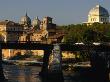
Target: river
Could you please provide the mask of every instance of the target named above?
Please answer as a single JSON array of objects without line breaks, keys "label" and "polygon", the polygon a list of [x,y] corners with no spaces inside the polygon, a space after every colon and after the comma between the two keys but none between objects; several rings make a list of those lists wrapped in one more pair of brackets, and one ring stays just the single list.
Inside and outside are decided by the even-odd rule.
[{"label": "river", "polygon": [[[4,72],[6,79],[8,79],[9,82],[42,82],[41,78],[38,76],[40,75],[38,75],[41,70],[41,67],[37,66],[24,66],[20,65],[22,66],[18,65],[3,65]],[[65,77],[65,82],[71,82],[72,81],[71,76],[67,77]],[[68,74],[65,70],[64,72],[65,76],[72,75],[71,74],[70,70],[69,72],[68,70]]]},{"label": "river", "polygon": [[9,82],[41,82],[40,77],[39,79],[38,73],[40,72],[41,68],[42,67],[30,66],[24,66],[10,65],[4,65],[3,68],[4,68],[4,72],[6,79],[8,79]]},{"label": "river", "polygon": [[[8,79],[8,82],[42,82],[42,80],[39,75],[40,70],[41,72],[41,67],[37,66],[26,66],[20,65],[22,66],[18,65],[3,65],[3,68],[6,79]],[[89,75],[86,73],[88,69],[86,69],[86,72],[83,68],[82,71],[79,71],[83,74],[82,75],[81,77],[80,73],[72,71],[63,71],[64,81],[65,82],[96,82],[91,78],[89,77],[90,73]],[[53,82],[52,80],[51,82]]]}]

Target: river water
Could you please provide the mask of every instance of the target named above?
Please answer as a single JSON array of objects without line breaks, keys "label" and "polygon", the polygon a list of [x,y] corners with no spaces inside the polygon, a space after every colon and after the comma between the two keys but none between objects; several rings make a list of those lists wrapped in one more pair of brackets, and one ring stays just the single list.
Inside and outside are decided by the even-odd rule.
[{"label": "river water", "polygon": [[[3,65],[3,68],[6,79],[8,79],[8,82],[42,82],[42,80],[39,76],[39,72],[41,71],[41,67],[37,66],[27,66],[13,65]],[[93,79],[89,78],[87,74],[86,75],[86,71],[83,70],[84,73],[81,73],[84,75],[80,76],[81,75],[77,72],[74,73],[74,71],[63,71],[64,81],[65,82],[95,82]]]},{"label": "river water", "polygon": [[[9,82],[42,82],[42,80],[39,76],[39,72],[41,71],[41,67],[37,66],[27,66],[13,65],[3,65],[4,74],[6,78],[6,80],[7,78]],[[71,81],[70,77],[64,77],[66,78],[65,81],[66,82],[71,82],[70,79]],[[66,73],[67,72],[63,72],[66,74],[65,75],[71,74],[71,72]]]},{"label": "river water", "polygon": [[31,66],[23,66],[9,65],[5,65],[3,66],[4,70],[4,74],[6,78],[6,80],[7,78],[9,82],[41,82],[41,81],[38,74],[41,70],[41,67]]}]

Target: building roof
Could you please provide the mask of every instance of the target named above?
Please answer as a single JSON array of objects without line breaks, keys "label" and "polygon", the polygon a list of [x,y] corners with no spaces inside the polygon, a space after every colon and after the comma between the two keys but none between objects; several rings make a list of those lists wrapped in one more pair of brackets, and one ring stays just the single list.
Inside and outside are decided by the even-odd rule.
[{"label": "building roof", "polygon": [[31,20],[29,16],[28,16],[26,12],[26,15],[21,17],[20,22],[20,24],[31,24]]},{"label": "building roof", "polygon": [[32,21],[32,25],[35,26],[40,25],[41,21],[39,20],[38,16]]},{"label": "building roof", "polygon": [[90,10],[89,15],[104,16],[107,16],[108,18],[109,14],[108,11],[106,11],[108,10],[103,7],[99,5],[96,5],[95,7]]},{"label": "building roof", "polygon": [[18,23],[16,23],[12,21],[8,20],[3,20],[5,21],[0,21],[0,25],[4,25],[13,26],[20,26],[20,24]]}]

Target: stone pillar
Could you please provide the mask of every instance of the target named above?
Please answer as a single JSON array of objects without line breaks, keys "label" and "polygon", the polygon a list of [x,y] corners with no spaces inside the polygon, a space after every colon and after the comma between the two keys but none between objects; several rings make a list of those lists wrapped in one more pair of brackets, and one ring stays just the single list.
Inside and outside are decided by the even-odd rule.
[{"label": "stone pillar", "polygon": [[59,44],[54,44],[54,46],[52,52],[52,57],[50,62],[49,63],[49,74],[52,81],[52,79],[60,82],[63,82],[64,78],[63,80],[62,66],[62,55],[61,51],[60,46]]},{"label": "stone pillar", "polygon": [[50,71],[59,72],[63,71],[62,70],[62,56],[59,44],[54,44],[54,47],[52,51],[52,57],[50,61],[49,68]]},{"label": "stone pillar", "polygon": [[43,65],[40,73],[38,74],[41,76],[47,76],[48,72],[48,69],[49,57],[51,53],[51,49],[46,49],[48,50],[44,50],[43,63]]},{"label": "stone pillar", "polygon": [[107,53],[105,52],[99,52],[93,51],[91,54],[91,60],[92,70],[94,78],[97,82],[108,82],[109,80],[109,74],[107,65],[107,61],[108,61],[106,57]]},{"label": "stone pillar", "polygon": [[5,81],[5,77],[3,73],[2,60],[2,53],[1,44],[0,47],[0,82],[4,82]]}]

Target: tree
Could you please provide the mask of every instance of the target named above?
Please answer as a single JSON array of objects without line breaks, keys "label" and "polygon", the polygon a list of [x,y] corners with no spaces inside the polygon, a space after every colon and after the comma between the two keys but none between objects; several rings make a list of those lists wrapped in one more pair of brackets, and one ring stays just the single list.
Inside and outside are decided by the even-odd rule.
[{"label": "tree", "polygon": [[79,42],[109,42],[110,40],[110,24],[105,24],[95,23],[93,24],[88,26],[85,24],[81,24],[73,25],[75,24],[60,26],[58,26],[58,28],[63,30],[67,33],[64,37],[64,42],[70,42],[74,43]]}]

